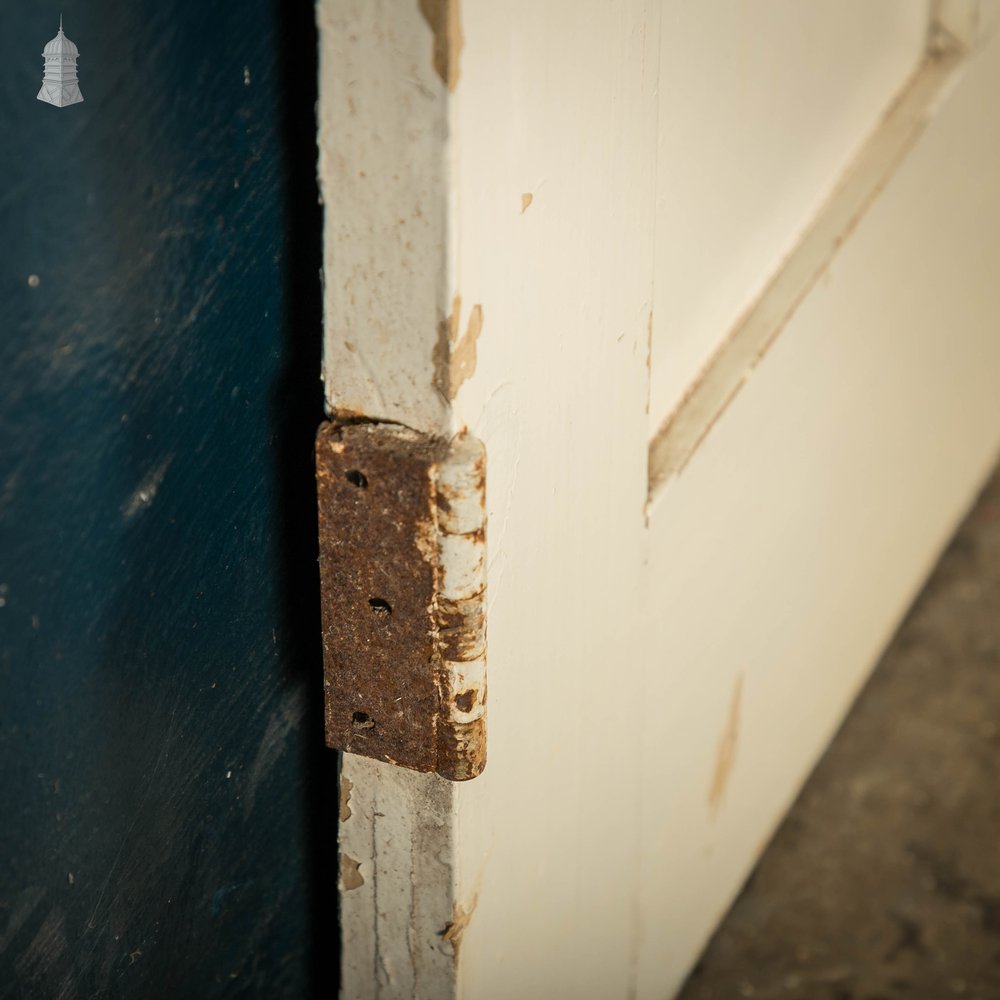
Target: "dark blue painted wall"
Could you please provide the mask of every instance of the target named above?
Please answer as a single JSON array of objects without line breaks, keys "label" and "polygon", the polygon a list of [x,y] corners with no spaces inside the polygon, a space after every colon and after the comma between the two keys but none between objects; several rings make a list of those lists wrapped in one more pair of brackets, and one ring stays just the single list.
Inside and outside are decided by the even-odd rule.
[{"label": "dark blue painted wall", "polygon": [[43,44],[55,34],[60,7],[13,1],[0,10],[0,406],[0,995],[14,997],[292,997],[332,994],[335,971],[334,759],[323,747],[311,441],[320,418],[319,210],[315,186],[315,34],[310,3],[63,0],[66,33],[79,47],[83,104],[59,110],[37,101]]}]

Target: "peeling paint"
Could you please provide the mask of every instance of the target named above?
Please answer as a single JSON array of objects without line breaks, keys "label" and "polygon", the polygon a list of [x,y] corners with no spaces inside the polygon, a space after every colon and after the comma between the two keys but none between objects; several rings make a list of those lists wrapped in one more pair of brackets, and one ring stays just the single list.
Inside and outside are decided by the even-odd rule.
[{"label": "peeling paint", "polygon": [[461,30],[459,0],[418,0],[421,13],[434,34],[432,61],[435,72],[447,86],[449,91],[455,90],[459,77],[460,54],[464,44],[464,38]]},{"label": "peeling paint", "polygon": [[339,820],[343,822],[351,818],[352,812],[349,803],[353,784],[347,776],[341,776]]},{"label": "peeling paint", "polygon": [[717,812],[720,806],[731,774],[734,766],[738,740],[742,697],[743,676],[739,675],[736,680],[731,698],[726,724],[719,742],[711,786],[709,790],[708,801],[713,814]]},{"label": "peeling paint", "polygon": [[485,448],[465,430],[452,441],[447,460],[440,464],[435,488],[440,554],[440,571],[434,611],[436,638],[442,666],[443,723],[438,732],[444,754],[454,761],[454,776],[460,780],[476,777],[483,770],[486,760],[486,571]]},{"label": "peeling paint", "polygon": [[526,192],[521,194],[521,214],[523,214],[531,204],[533,200],[533,194],[530,192]]},{"label": "peeling paint", "polygon": [[359,888],[366,882],[360,872],[360,862],[355,860],[345,853],[340,852],[340,877],[341,887],[343,891],[351,891]]},{"label": "peeling paint", "polygon": [[441,933],[442,940],[451,945],[455,959],[457,960],[463,935],[471,920],[477,906],[478,896],[474,896],[467,909],[457,902],[454,904],[452,919]]}]

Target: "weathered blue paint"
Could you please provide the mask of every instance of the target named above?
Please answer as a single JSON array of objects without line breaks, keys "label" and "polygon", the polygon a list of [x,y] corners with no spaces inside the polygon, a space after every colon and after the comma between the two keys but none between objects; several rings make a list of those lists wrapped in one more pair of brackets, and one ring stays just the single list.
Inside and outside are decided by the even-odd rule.
[{"label": "weathered blue paint", "polygon": [[64,0],[65,33],[77,43],[84,103],[61,110],[38,101],[44,43],[56,33],[60,8],[17,1],[5,7],[0,56],[0,747],[3,817],[0,827],[0,994],[18,997],[295,997],[332,994],[336,972],[334,759],[323,747],[311,441],[322,414],[320,384],[319,215],[314,180],[315,32],[311,5],[246,2]]}]

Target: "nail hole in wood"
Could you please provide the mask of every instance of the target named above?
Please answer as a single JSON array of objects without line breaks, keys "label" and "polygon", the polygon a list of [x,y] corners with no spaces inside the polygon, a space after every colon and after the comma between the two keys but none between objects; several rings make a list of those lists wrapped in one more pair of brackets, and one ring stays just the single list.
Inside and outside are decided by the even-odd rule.
[{"label": "nail hole in wood", "polygon": [[366,712],[357,711],[352,714],[352,724],[355,730],[365,730],[374,728],[375,723]]},{"label": "nail hole in wood", "polygon": [[345,474],[345,478],[356,487],[363,488],[367,488],[368,484],[367,478],[360,470],[354,469],[350,469]]}]

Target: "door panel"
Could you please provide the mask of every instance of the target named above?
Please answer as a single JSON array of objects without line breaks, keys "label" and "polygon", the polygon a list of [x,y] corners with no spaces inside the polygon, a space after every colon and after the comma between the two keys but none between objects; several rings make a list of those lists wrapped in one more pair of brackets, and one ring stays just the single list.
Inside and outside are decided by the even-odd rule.
[{"label": "door panel", "polygon": [[[427,433],[469,430],[487,446],[488,765],[482,776],[461,785],[345,755],[341,836],[345,997],[663,997],[675,991],[838,722],[1000,446],[1000,304],[990,289],[1000,230],[1000,148],[985,115],[1000,82],[1000,44],[977,8],[941,5],[925,52],[919,91],[891,154],[765,331],[762,346],[728,369],[723,402],[694,433],[686,462],[650,490],[651,380],[656,377],[658,305],[682,279],[661,266],[659,220],[667,2],[513,4],[420,5],[393,0],[378,8],[406,43],[380,47],[381,29],[353,0],[325,0],[323,120],[350,119],[357,134],[379,135],[385,106],[405,101],[408,127],[380,140],[387,170],[411,140],[422,153],[413,172],[399,175],[411,208],[445,219],[445,243],[428,231],[402,245],[423,262],[433,259],[444,291],[430,317],[426,298],[414,299],[415,337],[400,351],[386,349],[381,313],[367,338],[364,305],[328,273],[327,357],[349,328],[370,367],[367,420],[399,420]],[[917,59],[923,31],[905,18],[926,6],[881,6],[866,75],[847,71],[859,100],[815,163],[807,160],[820,140],[787,143],[800,200],[751,257],[761,282],[804,228],[830,220],[815,208]],[[400,239],[385,228],[375,183],[348,210],[376,224],[349,235],[327,216],[327,267],[364,268],[386,240],[391,263]],[[427,396],[410,408],[385,389],[406,376],[408,350],[435,350],[462,351],[462,377],[444,407],[421,361],[410,384]],[[381,52],[375,105],[347,100],[369,46]],[[324,186],[329,206],[353,160],[328,129]],[[416,272],[376,271],[392,303]],[[423,58],[421,75],[383,72],[398,51],[401,66]],[[696,175],[697,150],[680,151],[671,167]],[[337,369],[328,367],[328,405],[337,415]],[[438,128],[440,157],[423,158],[423,141]],[[857,51],[823,53],[848,68]],[[743,226],[756,239],[759,217],[748,211]]]},{"label": "door panel", "polygon": [[829,738],[996,458],[1000,442],[1000,344],[994,265],[1000,256],[1000,136],[981,122],[984,101],[1000,84],[1000,62],[995,45],[969,61],[965,74],[896,173],[720,420],[714,425],[681,475],[665,484],[651,512],[649,533],[646,698],[661,711],[645,728],[641,918],[647,931],[640,961],[640,996],[663,996],[665,985],[676,986]]},{"label": "door panel", "polygon": [[930,3],[899,0],[889,3],[777,0],[744,4],[723,0],[694,4],[678,0],[663,4],[660,29],[656,222],[656,291],[653,326],[651,394],[651,431],[661,424],[783,260],[916,66],[926,47]]}]

